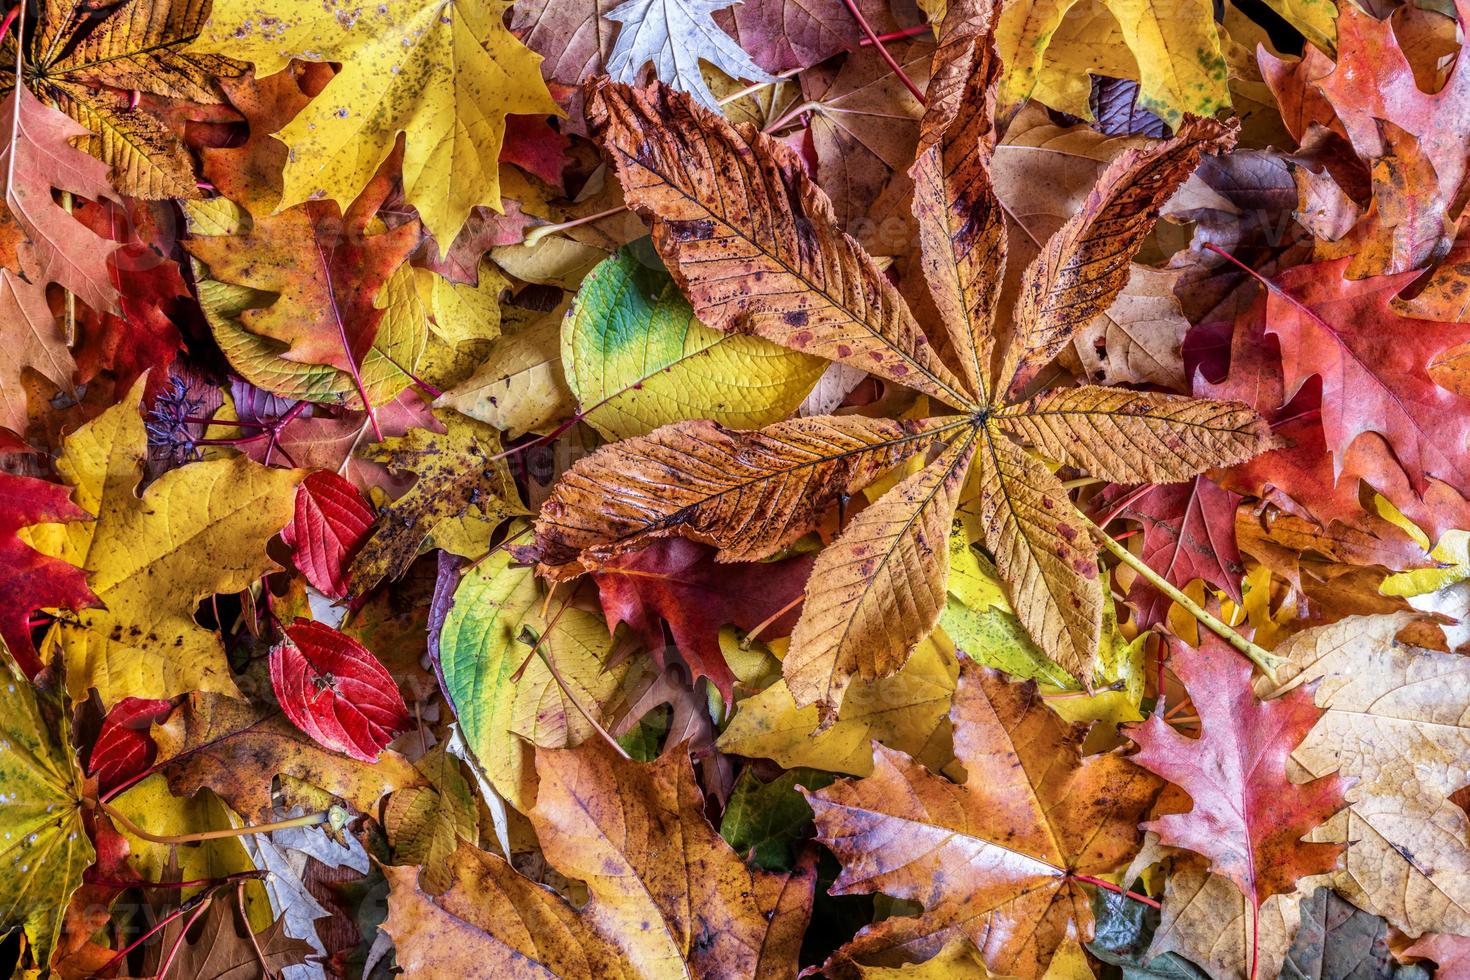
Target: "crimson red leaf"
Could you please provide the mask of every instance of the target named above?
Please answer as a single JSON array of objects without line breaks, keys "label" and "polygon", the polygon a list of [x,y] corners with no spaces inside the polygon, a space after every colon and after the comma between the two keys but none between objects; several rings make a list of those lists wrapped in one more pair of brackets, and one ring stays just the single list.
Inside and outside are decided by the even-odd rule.
[{"label": "crimson red leaf", "polygon": [[151,724],[163,722],[172,709],[171,701],[128,697],[115,704],[105,718],[88,757],[87,773],[97,779],[99,791],[105,793],[147,770],[156,758],[157,748],[150,734]]},{"label": "crimson red leaf", "polygon": [[75,611],[95,604],[98,600],[86,583],[85,572],[67,562],[42,555],[17,538],[16,530],[34,524],[91,520],[93,516],[71,502],[69,488],[34,478],[0,474],[0,636],[26,674],[33,677],[42,667],[31,640],[29,615],[41,607],[64,607]]},{"label": "crimson red leaf", "polygon": [[1188,690],[1200,720],[1202,737],[1193,739],[1172,728],[1157,711],[1144,722],[1124,730],[1141,748],[1131,761],[1185,789],[1194,805],[1187,813],[1167,814],[1142,826],[1158,833],[1163,844],[1188,849],[1210,858],[1212,871],[1229,878],[1240,888],[1254,912],[1270,896],[1291,891],[1298,878],[1332,870],[1343,848],[1342,844],[1301,842],[1304,836],[1343,806],[1343,781],[1335,774],[1300,784],[1291,783],[1286,770],[1287,759],[1322,714],[1313,702],[1315,685],[1304,685],[1275,700],[1260,702],[1252,692],[1250,663],[1219,640],[1208,634],[1202,649],[1179,648],[1168,663]]},{"label": "crimson red leaf", "polygon": [[[1102,510],[1109,518],[1136,521],[1143,530],[1142,558],[1150,567],[1164,575],[1170,583],[1182,588],[1196,577],[1225,592],[1238,604],[1241,600],[1239,580],[1244,570],[1235,537],[1235,510],[1242,496],[1221,488],[1203,475],[1185,483],[1153,485],[1136,492],[1116,485],[1108,489],[1102,499]],[[1128,601],[1137,610],[1139,628],[1147,628],[1163,621],[1171,601],[1139,576],[1129,590]]]},{"label": "crimson red leaf", "polygon": [[269,667],[274,691],[287,717],[301,730],[326,747],[364,762],[373,762],[392,738],[409,726],[408,710],[392,677],[372,653],[351,637],[319,623],[299,618],[285,630],[286,637],[269,652]]},{"label": "crimson red leaf", "polygon": [[375,519],[374,512],[358,490],[343,477],[328,471],[318,471],[311,474],[298,486],[292,522],[283,530],[283,540],[293,551],[294,563],[316,589],[331,598],[340,599],[347,594],[349,566]]},{"label": "crimson red leaf", "polygon": [[1470,325],[1410,319],[1394,313],[1389,303],[1418,273],[1354,281],[1343,278],[1348,258],[1289,269],[1269,284],[1266,331],[1281,341],[1283,374],[1288,392],[1295,392],[1312,374],[1322,377],[1322,426],[1339,473],[1349,445],[1363,433],[1376,432],[1387,440],[1417,493],[1425,493],[1429,476],[1444,481],[1464,493],[1470,491],[1470,464],[1459,450],[1470,437],[1470,402],[1433,382],[1427,367],[1435,355],[1470,340]]},{"label": "crimson red leaf", "polygon": [[800,599],[814,559],[806,555],[773,562],[716,563],[713,548],[683,539],[669,538],[613,561],[594,575],[610,630],[625,622],[663,666],[664,637],[663,624],[667,622],[677,648],[690,666],[694,679],[704,675],[730,700],[735,679],[721,653],[717,637],[720,627],[728,624],[749,631],[779,613],[783,614],[761,632],[765,638],[788,635],[796,622]]}]

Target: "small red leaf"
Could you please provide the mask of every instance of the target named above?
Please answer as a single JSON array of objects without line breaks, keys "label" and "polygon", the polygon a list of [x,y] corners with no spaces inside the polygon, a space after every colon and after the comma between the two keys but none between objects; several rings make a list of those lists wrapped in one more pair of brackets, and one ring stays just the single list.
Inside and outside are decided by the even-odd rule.
[{"label": "small red leaf", "polygon": [[317,590],[334,599],[341,599],[347,592],[349,565],[375,519],[373,511],[359,491],[343,477],[328,471],[319,471],[308,476],[297,489],[293,519],[283,533],[284,542],[292,549],[295,564]]},{"label": "small red leaf", "polygon": [[0,474],[0,636],[27,676],[34,676],[42,666],[30,639],[29,614],[38,608],[63,607],[76,611],[95,604],[97,600],[87,584],[84,571],[66,562],[39,554],[15,534],[20,528],[35,524],[91,520],[93,516],[71,501],[69,488],[34,478]]},{"label": "small red leaf", "polygon": [[373,762],[390,740],[409,725],[408,710],[392,677],[372,653],[354,639],[320,623],[299,618],[285,630],[286,638],[270,650],[269,667],[274,691],[287,717],[299,728],[325,747],[362,761]]},{"label": "small red leaf", "polygon": [[105,717],[88,759],[87,773],[97,779],[99,790],[105,793],[147,770],[156,758],[157,748],[150,734],[151,725],[164,721],[172,709],[171,701],[128,697],[118,702]]},{"label": "small red leaf", "polygon": [[768,638],[789,635],[799,614],[799,600],[811,570],[813,556],[799,556],[772,562],[716,562],[713,548],[684,539],[669,538],[609,562],[594,575],[609,630],[625,622],[662,667],[665,663],[664,623],[668,624],[675,645],[690,667],[694,678],[707,677],[728,701],[732,696],[735,679],[719,649],[719,627],[729,624],[748,631],[779,614],[761,633]]}]

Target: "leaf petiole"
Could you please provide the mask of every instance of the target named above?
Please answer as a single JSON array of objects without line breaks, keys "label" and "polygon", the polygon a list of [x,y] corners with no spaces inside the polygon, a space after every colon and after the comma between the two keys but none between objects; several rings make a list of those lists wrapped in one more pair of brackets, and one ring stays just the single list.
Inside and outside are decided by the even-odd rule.
[{"label": "leaf petiole", "polygon": [[268,823],[175,835],[162,835],[154,834],[140,827],[107,802],[100,802],[100,808],[115,822],[132,835],[151,842],[163,844],[182,844],[271,832],[290,828],[316,826],[330,823],[337,827],[345,823],[346,811],[339,806],[293,818]]},{"label": "leaf petiole", "polygon": [[1248,659],[1273,682],[1277,682],[1275,669],[1286,661],[1272,654],[1243,636],[1234,629],[1210,613],[1111,537],[1108,533],[1079,511],[1082,519],[1104,548],[1193,616],[1199,622],[1223,639]]}]

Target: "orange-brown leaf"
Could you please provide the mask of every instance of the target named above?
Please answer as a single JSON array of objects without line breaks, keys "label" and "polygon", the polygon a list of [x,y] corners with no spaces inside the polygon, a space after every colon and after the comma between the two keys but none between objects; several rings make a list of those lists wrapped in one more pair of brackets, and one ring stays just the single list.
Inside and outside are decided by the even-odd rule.
[{"label": "orange-brown leaf", "polygon": [[952,711],[956,758],[967,774],[960,785],[930,773],[902,753],[876,746],[874,775],[808,794],[821,838],[845,865],[832,890],[834,894],[879,892],[923,904],[920,916],[896,916],[863,929],[826,964],[830,975],[852,975],[855,965],[894,965],[926,959],[957,938],[972,940],[993,972],[1027,978],[1041,976],[1058,944],[1070,937],[1090,941],[1094,925],[1088,895],[1076,876],[1110,874],[1130,858],[1140,834],[1136,825],[1157,794],[1160,782],[1116,753],[1080,757],[1086,726],[1064,723],[1044,705],[1033,683],[1012,685],[1001,674],[964,661]]},{"label": "orange-brown leaf", "polygon": [[1228,147],[1234,143],[1234,131],[1210,119],[1187,117],[1174,137],[1125,151],[1108,165],[1081,208],[1052,237],[1025,272],[1015,314],[1018,333],[1006,355],[999,379],[1004,393],[1025,386],[1071,339],[1075,332],[1106,311],[1128,282],[1130,260],[1152,228],[1163,205],[1194,169],[1203,153]]},{"label": "orange-brown leaf", "polygon": [[861,489],[903,459],[927,449],[940,436],[964,423],[953,421],[903,422],[854,416],[820,416],[777,423],[755,431],[734,431],[709,421],[680,422],[605,447],[573,465],[556,486],[537,519],[533,558],[541,562],[543,573],[559,579],[579,574],[658,537],[681,536],[718,546],[721,560],[753,560],[766,557],[816,527],[827,506]]},{"label": "orange-brown leaf", "polygon": [[1047,391],[1020,405],[1008,407],[993,416],[999,427],[1028,442],[1048,458],[1080,468],[1094,476],[1123,484],[1183,482],[1210,468],[1235,465],[1279,445],[1265,420],[1243,403],[1088,385]]},{"label": "orange-brown leaf", "polygon": [[825,720],[834,720],[852,678],[870,682],[893,674],[906,663],[915,646],[934,629],[944,608],[949,568],[948,534],[977,440],[972,431],[956,439],[944,453],[860,513],[835,542],[821,552],[808,578],[802,615],[795,628],[782,670],[797,707],[819,702]]},{"label": "orange-brown leaf", "polygon": [[1003,281],[1007,240],[1004,216],[994,190],[989,169],[995,136],[992,122],[996,84],[1001,70],[990,33],[975,41],[967,63],[974,68],[956,97],[949,126],[929,145],[922,148],[910,172],[914,182],[913,212],[918,224],[922,270],[962,372],[971,389],[988,396],[996,312]]},{"label": "orange-brown leaf", "polygon": [[986,546],[994,557],[1016,615],[1043,652],[1070,673],[1085,680],[1089,678],[1101,626],[1103,596],[1098,577],[1096,552],[1087,530],[1060,481],[1044,465],[1002,435],[986,429],[980,451],[981,516]]}]

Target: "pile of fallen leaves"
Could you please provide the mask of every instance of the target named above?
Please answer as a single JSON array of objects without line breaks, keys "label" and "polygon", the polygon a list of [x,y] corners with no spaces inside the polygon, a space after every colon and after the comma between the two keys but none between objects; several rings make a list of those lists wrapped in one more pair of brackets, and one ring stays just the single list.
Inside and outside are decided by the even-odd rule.
[{"label": "pile of fallen leaves", "polygon": [[517,0],[9,0],[0,17],[0,969],[66,978],[713,977],[1428,980],[1470,977],[1470,520],[1470,129],[1469,0]]}]

